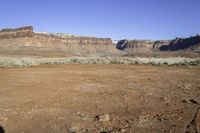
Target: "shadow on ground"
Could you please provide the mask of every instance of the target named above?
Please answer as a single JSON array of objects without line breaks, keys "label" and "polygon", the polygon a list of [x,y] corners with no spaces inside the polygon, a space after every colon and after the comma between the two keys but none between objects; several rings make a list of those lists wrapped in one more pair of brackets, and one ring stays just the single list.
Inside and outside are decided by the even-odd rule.
[{"label": "shadow on ground", "polygon": [[0,125],[0,133],[5,133],[5,132],[4,128]]}]

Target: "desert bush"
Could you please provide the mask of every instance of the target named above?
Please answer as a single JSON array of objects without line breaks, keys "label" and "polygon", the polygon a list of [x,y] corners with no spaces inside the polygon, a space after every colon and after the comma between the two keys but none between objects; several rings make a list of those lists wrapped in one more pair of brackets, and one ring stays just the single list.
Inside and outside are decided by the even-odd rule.
[{"label": "desert bush", "polygon": [[179,57],[157,58],[137,57],[112,57],[108,56],[104,57],[94,56],[90,56],[92,57],[80,57],[60,58],[10,58],[0,58],[0,66],[3,67],[11,67],[16,66],[18,67],[35,65],[44,64],[142,64],[161,65],[163,64],[168,65],[200,65],[200,58],[194,58],[194,59]]}]

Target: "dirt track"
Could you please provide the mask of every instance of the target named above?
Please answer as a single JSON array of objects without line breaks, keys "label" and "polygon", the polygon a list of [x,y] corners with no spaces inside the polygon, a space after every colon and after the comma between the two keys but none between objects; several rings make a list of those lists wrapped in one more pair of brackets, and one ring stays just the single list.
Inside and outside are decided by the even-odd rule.
[{"label": "dirt track", "polygon": [[[200,132],[200,71],[200,67],[177,67],[141,65],[43,65],[39,66],[24,68],[0,68],[0,125],[5,128],[6,133],[63,133],[76,131],[77,132],[127,132],[142,133],[150,132],[154,133],[165,132],[175,132],[179,133],[188,131],[191,132]],[[96,116],[109,113],[111,120],[107,122],[99,122]]]}]

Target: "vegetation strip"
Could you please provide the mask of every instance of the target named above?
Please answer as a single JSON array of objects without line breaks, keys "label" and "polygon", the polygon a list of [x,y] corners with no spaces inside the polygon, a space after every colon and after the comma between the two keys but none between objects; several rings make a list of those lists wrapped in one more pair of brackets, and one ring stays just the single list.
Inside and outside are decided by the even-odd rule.
[{"label": "vegetation strip", "polygon": [[3,67],[14,67],[12,66],[19,67],[28,66],[44,64],[143,64],[162,65],[162,64],[169,65],[200,65],[200,58],[192,58],[194,59],[179,57],[159,58],[155,58],[135,57],[111,57],[107,56],[109,57],[80,57],[60,58],[15,58],[9,57],[11,58],[4,57],[0,57],[0,66]]}]

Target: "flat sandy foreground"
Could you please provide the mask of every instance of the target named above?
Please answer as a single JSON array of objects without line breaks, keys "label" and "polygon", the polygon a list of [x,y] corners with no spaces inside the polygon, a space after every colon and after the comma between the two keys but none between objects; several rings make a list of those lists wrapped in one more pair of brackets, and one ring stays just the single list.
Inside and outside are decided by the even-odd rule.
[{"label": "flat sandy foreground", "polygon": [[183,66],[173,66],[129,65],[82,65],[44,65],[21,68],[0,68],[0,124],[4,129],[6,133],[66,133],[70,132],[113,133],[119,132],[136,133],[145,133],[149,132],[156,133],[170,133],[200,132],[200,66],[189,67]]}]

